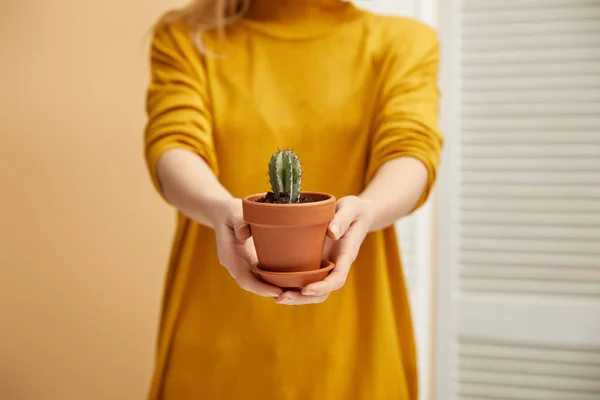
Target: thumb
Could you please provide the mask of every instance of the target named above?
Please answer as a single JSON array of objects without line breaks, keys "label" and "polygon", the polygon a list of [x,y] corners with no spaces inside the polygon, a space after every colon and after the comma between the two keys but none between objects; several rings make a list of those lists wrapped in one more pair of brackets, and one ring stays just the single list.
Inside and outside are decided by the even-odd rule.
[{"label": "thumb", "polygon": [[353,205],[353,202],[339,201],[337,207],[336,213],[334,217],[329,226],[328,234],[332,239],[337,240],[341,238],[346,232],[354,221],[358,218],[359,212],[359,208]]},{"label": "thumb", "polygon": [[237,223],[234,227],[234,233],[237,239],[241,241],[245,241],[248,240],[251,236],[251,231],[249,226],[246,222],[242,220]]}]

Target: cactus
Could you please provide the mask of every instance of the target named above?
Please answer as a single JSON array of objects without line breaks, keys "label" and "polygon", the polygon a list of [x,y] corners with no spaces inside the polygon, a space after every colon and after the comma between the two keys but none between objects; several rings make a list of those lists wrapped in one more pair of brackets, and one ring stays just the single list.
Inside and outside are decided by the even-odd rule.
[{"label": "cactus", "polygon": [[271,187],[277,203],[299,203],[301,186],[301,164],[296,154],[290,150],[283,151],[279,151],[272,155],[269,164],[269,176]]}]

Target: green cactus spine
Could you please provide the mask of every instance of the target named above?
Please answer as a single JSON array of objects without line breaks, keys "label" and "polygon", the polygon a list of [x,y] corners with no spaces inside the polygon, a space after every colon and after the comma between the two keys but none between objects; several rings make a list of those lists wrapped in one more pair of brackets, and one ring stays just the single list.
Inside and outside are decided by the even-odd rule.
[{"label": "green cactus spine", "polygon": [[301,188],[301,164],[296,154],[292,151],[288,150],[279,151],[272,155],[269,165],[269,178],[273,193],[278,203],[296,203],[299,201]]}]

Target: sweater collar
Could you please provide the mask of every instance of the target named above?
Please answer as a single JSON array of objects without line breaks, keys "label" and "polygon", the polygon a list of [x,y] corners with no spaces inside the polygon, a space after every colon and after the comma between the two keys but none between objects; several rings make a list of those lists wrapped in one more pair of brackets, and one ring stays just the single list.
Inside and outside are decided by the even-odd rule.
[{"label": "sweater collar", "polygon": [[242,21],[268,35],[284,38],[306,38],[326,35],[340,25],[355,19],[361,13],[351,2],[340,0],[252,0],[245,17]]}]

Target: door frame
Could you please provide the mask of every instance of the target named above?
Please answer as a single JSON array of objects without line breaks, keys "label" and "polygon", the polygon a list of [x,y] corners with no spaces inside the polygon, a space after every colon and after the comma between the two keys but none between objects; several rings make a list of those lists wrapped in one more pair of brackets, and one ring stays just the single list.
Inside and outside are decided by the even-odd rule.
[{"label": "door frame", "polygon": [[444,0],[439,2],[439,15],[437,24],[441,47],[440,77],[439,81],[441,96],[440,126],[445,138],[444,148],[439,172],[435,213],[437,252],[435,259],[435,276],[434,339],[432,392],[436,400],[453,400],[457,392],[456,381],[452,373],[458,370],[457,328],[458,314],[458,301],[457,282],[459,263],[459,234],[458,198],[460,168],[461,98],[461,18],[461,0]]}]

